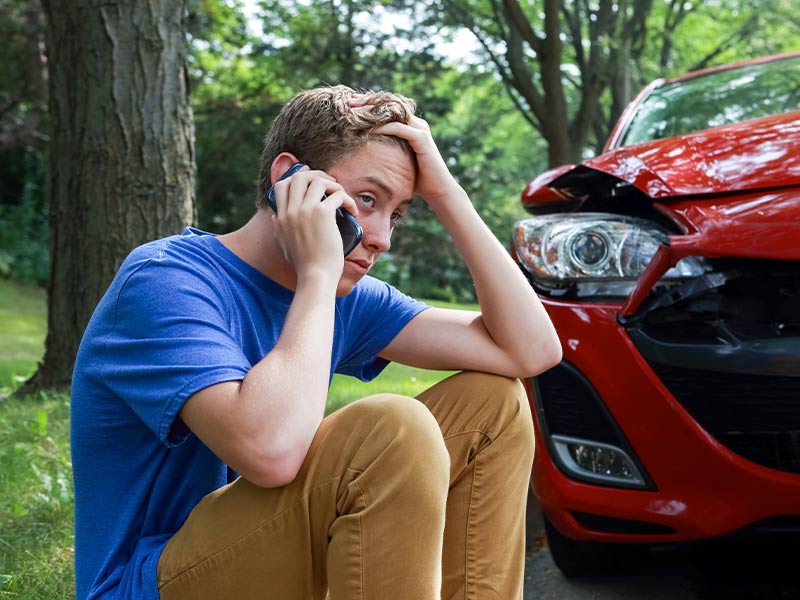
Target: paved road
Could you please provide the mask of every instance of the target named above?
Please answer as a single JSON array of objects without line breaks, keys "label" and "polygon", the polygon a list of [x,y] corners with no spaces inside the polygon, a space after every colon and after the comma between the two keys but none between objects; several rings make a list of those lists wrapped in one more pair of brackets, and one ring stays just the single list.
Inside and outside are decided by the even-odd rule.
[{"label": "paved road", "polygon": [[766,543],[743,540],[688,546],[674,546],[652,550],[646,563],[634,572],[624,576],[596,578],[573,581],[565,579],[553,563],[538,524],[529,520],[529,540],[526,561],[524,600],[771,600],[800,600],[800,540],[783,540]]}]

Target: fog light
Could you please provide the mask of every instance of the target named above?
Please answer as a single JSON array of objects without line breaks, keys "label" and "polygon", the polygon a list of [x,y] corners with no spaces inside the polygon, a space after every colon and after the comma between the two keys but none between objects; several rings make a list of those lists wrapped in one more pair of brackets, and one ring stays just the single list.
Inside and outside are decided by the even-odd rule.
[{"label": "fog light", "polygon": [[634,462],[621,448],[595,441],[558,435],[552,435],[551,439],[554,447],[563,466],[578,476],[606,483],[622,483],[630,485],[645,485],[645,481]]}]

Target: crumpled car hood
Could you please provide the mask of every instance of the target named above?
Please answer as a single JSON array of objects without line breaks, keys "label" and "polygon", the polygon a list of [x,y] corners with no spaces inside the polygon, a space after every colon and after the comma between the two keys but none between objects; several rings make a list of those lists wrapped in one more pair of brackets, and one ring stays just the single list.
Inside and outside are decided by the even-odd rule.
[{"label": "crumpled car hood", "polygon": [[[672,218],[684,234],[669,236],[673,252],[710,256],[735,256],[768,259],[800,260],[800,245],[796,242],[800,233],[800,110],[780,115],[613,150],[577,166],[563,166],[542,174],[530,183],[522,195],[522,203],[533,214],[574,210],[588,201],[591,210],[603,210],[622,194],[634,203],[649,200]],[[625,193],[624,188],[631,186],[640,193]]]},{"label": "crumpled car hood", "polygon": [[715,194],[777,188],[800,185],[800,110],[778,115],[610,151],[560,175],[546,184],[550,189],[570,198],[598,191],[590,174],[597,171],[607,174],[631,184],[651,198],[662,201],[683,196]]}]

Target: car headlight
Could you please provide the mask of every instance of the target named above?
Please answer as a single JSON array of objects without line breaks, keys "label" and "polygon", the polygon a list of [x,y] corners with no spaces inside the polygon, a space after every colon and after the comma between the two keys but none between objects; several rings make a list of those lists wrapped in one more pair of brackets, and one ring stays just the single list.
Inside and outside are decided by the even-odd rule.
[{"label": "car headlight", "polygon": [[[530,274],[535,285],[542,291],[556,295],[572,290],[579,296],[626,296],[632,291],[636,280],[648,265],[659,246],[668,244],[668,233],[650,220],[607,213],[572,213],[544,215],[521,220],[514,225],[514,247],[521,264]],[[703,259],[695,257],[686,257],[666,273],[661,280],[682,279],[703,274],[705,270]]]}]

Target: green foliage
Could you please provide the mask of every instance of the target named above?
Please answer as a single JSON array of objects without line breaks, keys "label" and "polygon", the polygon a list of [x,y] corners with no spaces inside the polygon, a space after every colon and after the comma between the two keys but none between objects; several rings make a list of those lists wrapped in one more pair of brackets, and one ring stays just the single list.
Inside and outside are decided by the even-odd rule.
[{"label": "green foliage", "polygon": [[45,284],[49,276],[48,213],[44,189],[47,156],[45,144],[47,139],[48,121],[45,117],[46,105],[46,90],[43,64],[39,44],[43,38],[42,21],[35,11],[35,4],[16,0],[0,0],[0,278],[10,277],[22,282]]},{"label": "green foliage", "polygon": [[222,0],[204,0],[193,3],[190,15],[190,70],[196,141],[198,226],[202,229],[219,233],[229,232],[243,225],[253,214],[262,140],[268,125],[290,93],[268,65],[253,56],[254,41],[249,32],[240,2],[226,2]]},{"label": "green foliage", "polygon": [[[422,3],[382,0],[348,0],[314,3],[291,0],[192,0],[188,3],[191,95],[195,117],[198,227],[223,234],[244,224],[253,213],[263,136],[283,103],[300,90],[324,83],[343,83],[361,88],[397,90],[416,99],[422,116],[428,120],[450,168],[496,236],[505,244],[512,222],[522,214],[518,196],[528,181],[547,165],[547,147],[540,134],[523,115],[520,104],[513,102],[488,55],[443,55],[442,47],[466,22],[498,42],[493,48],[502,56],[504,46],[491,3],[485,0],[431,0]],[[597,77],[625,81],[630,95],[656,76],[677,74],[690,68],[797,48],[798,20],[791,0],[766,0],[758,5],[740,0],[713,0],[703,3],[677,3],[670,0],[654,0],[646,24],[646,41],[641,47],[625,48],[626,36],[591,36],[607,3],[565,1],[562,19],[564,84],[569,117],[576,115],[584,83],[573,38],[579,34],[587,46],[599,43],[605,53],[621,52],[630,58],[617,73],[597,72]],[[4,153],[0,165],[0,276],[44,284],[49,270],[44,183],[46,157],[41,148],[27,147]],[[414,295],[461,300],[474,298],[470,277],[440,224],[422,204],[415,206],[395,237],[393,251],[375,271]],[[0,0],[0,108],[8,93],[21,90],[24,96],[27,84],[24,3]],[[587,140],[584,155],[597,153],[620,108],[620,97],[603,94],[596,103],[599,115]],[[537,36],[543,36],[543,6],[519,3]],[[540,85],[535,54],[524,55],[533,84]],[[630,0],[613,4],[613,11],[629,15],[641,3]],[[579,16],[580,22],[569,28],[566,15]],[[32,100],[17,104],[23,113]]]},{"label": "green foliage", "polygon": [[663,44],[662,24],[668,16],[669,2],[655,2],[650,22],[648,45],[652,50],[643,56],[641,73],[646,81],[662,76],[675,76],[690,70],[798,49],[798,35],[800,31],[800,21],[797,17],[797,4],[790,0],[766,0],[756,3],[739,0],[712,0],[693,4],[671,39],[671,50],[662,63],[660,54],[653,51],[661,49]]},{"label": "green foliage", "polygon": [[5,59],[0,62],[0,90],[12,90],[16,88],[18,83],[25,80],[26,54],[24,19],[24,3],[14,0],[0,0],[0,47],[0,55]]},{"label": "green foliage", "polygon": [[[47,157],[43,147],[13,142],[14,130],[19,130],[39,99],[34,92],[34,70],[29,53],[31,49],[28,28],[32,26],[26,23],[26,3],[12,0],[0,0],[0,148],[4,149],[0,154],[0,277],[12,277],[23,282],[44,284],[48,278],[49,266],[46,200],[44,196],[44,181]],[[41,131],[35,136],[42,140],[45,134]],[[46,131],[46,122],[39,127]]]},{"label": "green foliage", "polygon": [[46,112],[47,97],[43,56],[40,45],[43,39],[42,19],[36,3],[19,0],[0,0],[0,150],[35,145],[46,138],[47,127],[42,117]]},{"label": "green foliage", "polygon": [[0,277],[9,277],[24,283],[46,284],[49,276],[50,260],[48,244],[48,208],[44,192],[45,156],[36,150],[24,148],[19,148],[3,153],[0,157],[4,172],[0,182]]}]

